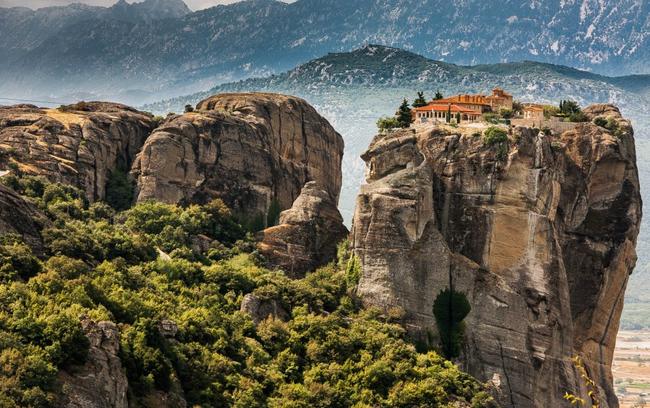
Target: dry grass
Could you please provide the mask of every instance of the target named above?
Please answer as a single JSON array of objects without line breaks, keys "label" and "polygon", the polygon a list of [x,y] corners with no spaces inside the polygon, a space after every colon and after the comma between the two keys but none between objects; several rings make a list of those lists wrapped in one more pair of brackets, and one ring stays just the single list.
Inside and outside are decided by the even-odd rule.
[{"label": "dry grass", "polygon": [[48,109],[44,112],[50,117],[60,122],[68,127],[73,124],[81,125],[84,119],[84,116],[76,113],[68,112],[63,112],[57,109]]}]

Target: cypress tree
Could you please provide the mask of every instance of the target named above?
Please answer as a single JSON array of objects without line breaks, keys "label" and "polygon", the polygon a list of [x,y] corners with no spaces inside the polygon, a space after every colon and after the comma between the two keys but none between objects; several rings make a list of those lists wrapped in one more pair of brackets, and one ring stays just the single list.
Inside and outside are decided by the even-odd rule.
[{"label": "cypress tree", "polygon": [[407,100],[405,98],[396,113],[396,117],[399,123],[402,128],[406,128],[410,126],[412,121],[412,116],[411,109]]},{"label": "cypress tree", "polygon": [[414,101],[412,105],[414,107],[419,107],[426,106],[427,104],[425,97],[423,92],[417,92],[417,97]]},{"label": "cypress tree", "polygon": [[449,123],[451,122],[451,107],[449,104],[448,109],[448,110],[446,114],[446,122]]}]

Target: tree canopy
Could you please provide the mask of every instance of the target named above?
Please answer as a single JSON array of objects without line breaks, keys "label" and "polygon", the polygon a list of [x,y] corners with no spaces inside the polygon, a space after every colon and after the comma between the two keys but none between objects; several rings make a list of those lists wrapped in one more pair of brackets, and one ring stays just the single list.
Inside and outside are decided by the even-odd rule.
[{"label": "tree canopy", "polygon": [[[431,350],[418,351],[396,319],[376,309],[363,308],[352,290],[360,277],[359,264],[345,243],[340,246],[338,261],[310,273],[304,279],[290,280],[283,272],[265,269],[251,238],[221,201],[184,207],[148,201],[119,212],[104,203],[89,204],[77,189],[30,177],[3,179],[50,216],[52,224],[43,232],[47,255],[39,260],[17,236],[6,236],[0,243],[0,406],[57,407],[61,384],[57,382],[57,372],[83,363],[87,359],[89,344],[80,323],[81,315],[96,321],[113,321],[120,327],[120,357],[129,381],[129,400],[134,404],[154,391],[171,392],[179,386],[189,406],[218,407],[452,407],[459,402],[475,407],[489,406],[491,400],[480,383]],[[250,315],[239,311],[246,294],[277,304],[287,314],[270,316],[255,325]],[[162,335],[159,328],[162,320],[172,320],[179,328],[173,340]],[[208,245],[197,245],[198,240],[208,241]]]}]

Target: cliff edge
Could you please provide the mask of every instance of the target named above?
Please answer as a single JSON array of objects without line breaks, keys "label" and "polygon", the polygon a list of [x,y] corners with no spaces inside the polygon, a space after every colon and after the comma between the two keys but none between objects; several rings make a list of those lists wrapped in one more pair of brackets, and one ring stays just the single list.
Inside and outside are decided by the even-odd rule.
[{"label": "cliff edge", "polygon": [[11,172],[45,177],[52,182],[59,182],[75,186],[83,190],[90,201],[102,200],[106,198],[106,187],[112,174],[117,171],[127,174],[135,157],[156,124],[151,115],[117,103],[99,102],[81,102],[73,105],[63,106],[57,109],[38,108],[32,105],[20,105],[0,107],[0,169],[7,169]]},{"label": "cliff edge", "polygon": [[[565,391],[590,401],[589,390],[602,407],[618,407],[612,384],[611,364],[626,283],[636,261],[635,246],[641,218],[641,201],[632,126],[613,105],[595,105],[584,111],[595,123],[576,124],[575,129],[555,136],[529,128],[509,128],[506,140],[490,139],[480,133],[438,128],[416,131],[409,129],[376,137],[363,157],[368,167],[367,180],[357,199],[351,243],[363,269],[357,291],[366,304],[403,309],[408,330],[433,346],[450,349],[443,341],[455,343],[462,368],[483,381],[492,381],[500,404],[507,407],[563,407]],[[463,308],[464,300],[449,301],[449,314],[434,314],[434,304],[449,299],[466,299],[470,311],[462,321],[450,322],[443,316],[463,316],[451,308]],[[597,386],[590,388],[581,377],[582,367]],[[449,327],[459,328],[457,337],[448,334]],[[445,298],[445,289],[455,295]]]}]

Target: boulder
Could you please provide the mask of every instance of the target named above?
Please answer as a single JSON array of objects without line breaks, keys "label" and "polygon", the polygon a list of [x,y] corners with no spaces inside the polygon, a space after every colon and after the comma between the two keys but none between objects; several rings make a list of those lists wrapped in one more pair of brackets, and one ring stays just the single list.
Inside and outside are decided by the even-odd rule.
[{"label": "boulder", "polygon": [[44,109],[29,105],[19,105],[0,108],[0,170],[10,168],[12,162],[24,174],[42,176],[53,182],[60,182],[73,185],[83,190],[90,201],[105,199],[106,185],[112,172],[117,170],[128,172],[135,156],[155,126],[152,116],[120,104],[101,102],[80,103],[56,109]]},{"label": "boulder", "polygon": [[307,272],[311,271],[336,259],[338,243],[347,237],[348,231],[338,210],[333,198],[315,182],[308,182],[303,188],[300,195],[295,201],[290,209],[283,211],[280,216],[278,225],[265,229],[260,235],[258,249],[268,262],[270,267],[277,267],[284,270],[290,277],[302,277]]},{"label": "boulder", "polygon": [[253,294],[249,293],[244,296],[240,307],[240,311],[250,315],[255,325],[256,325],[270,317],[271,317],[285,321],[290,317],[288,313],[276,299],[263,299]]},{"label": "boulder", "polygon": [[337,203],[341,185],[341,163],[343,151],[343,139],[319,113],[300,98],[274,94],[251,93],[247,94],[223,94],[211,97],[199,103],[194,112],[169,117],[146,141],[132,168],[132,173],[137,181],[137,197],[138,201],[154,199],[170,203],[201,203],[219,197],[237,214],[250,220],[258,218],[264,228],[268,211],[274,206],[282,210],[289,208],[298,196],[303,185],[308,181],[317,181]]},{"label": "boulder", "polygon": [[433,313],[433,305],[442,290],[450,288],[465,295],[472,308],[464,322],[465,329],[458,364],[480,380],[493,382],[500,405],[507,407],[564,407],[563,395],[568,391],[590,402],[589,388],[572,358],[578,355],[594,383],[593,398],[603,407],[618,407],[612,381],[611,364],[627,280],[636,262],[635,248],[641,217],[641,202],[632,128],[613,105],[586,108],[587,115],[606,115],[616,118],[618,134],[590,123],[578,124],[574,129],[557,136],[548,136],[528,128],[511,129],[507,145],[487,146],[481,138],[452,129],[421,129],[415,135],[409,130],[378,136],[364,155],[369,174],[358,195],[351,238],[353,248],[363,268],[357,292],[366,304],[387,308],[400,307],[406,311],[405,324],[412,334],[439,346],[441,338]]}]

